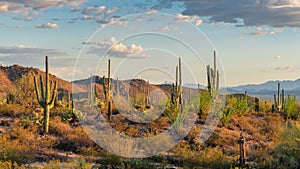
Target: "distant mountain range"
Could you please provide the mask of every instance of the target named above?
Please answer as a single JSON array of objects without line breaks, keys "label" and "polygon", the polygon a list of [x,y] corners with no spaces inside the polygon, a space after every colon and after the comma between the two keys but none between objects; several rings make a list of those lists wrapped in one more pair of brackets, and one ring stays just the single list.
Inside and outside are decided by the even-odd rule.
[{"label": "distant mountain range", "polygon": [[233,93],[243,92],[246,91],[251,95],[273,95],[277,93],[277,87],[279,82],[281,85],[281,89],[285,89],[286,96],[287,95],[295,95],[300,96],[300,79],[298,79],[293,81],[291,80],[285,80],[281,81],[277,80],[278,81],[268,81],[264,83],[260,84],[252,84],[244,85],[233,87],[229,87],[227,88],[228,92]]},{"label": "distant mountain range", "polygon": [[[260,84],[250,84],[237,86],[231,87],[222,88],[221,90],[224,92],[226,91],[226,92],[231,94],[238,93],[244,93],[246,90],[249,95],[258,96],[263,96],[261,97],[267,96],[269,96],[264,98],[272,99],[272,95],[277,94],[277,87],[279,82],[281,85],[281,89],[285,89],[285,94],[288,95],[293,95],[300,96],[300,79],[298,79],[293,81],[291,80],[287,80],[279,81],[281,80],[272,81],[268,81],[264,83]],[[192,88],[198,88],[198,84],[184,84],[185,87]],[[200,84],[200,88],[205,89],[206,87],[207,86],[201,85]]]}]

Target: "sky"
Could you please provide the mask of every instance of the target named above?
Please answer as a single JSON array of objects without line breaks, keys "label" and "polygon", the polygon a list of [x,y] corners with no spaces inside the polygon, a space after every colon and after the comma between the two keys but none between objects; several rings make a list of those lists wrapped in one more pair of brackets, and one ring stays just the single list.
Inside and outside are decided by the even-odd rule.
[{"label": "sky", "polygon": [[203,0],[199,1],[183,0],[51,0],[44,1],[35,0],[0,0],[0,64],[5,65],[12,65],[16,64],[44,69],[44,56],[49,55],[50,71],[57,76],[67,80],[79,79],[87,77],[92,73],[102,75],[107,73],[106,66],[108,57],[112,62],[112,76],[119,79],[136,78],[143,78],[154,83],[158,83],[174,81],[175,69],[180,56],[183,63],[183,79],[185,83],[195,83],[206,84],[206,65],[213,63],[213,50],[217,50],[217,66],[221,75],[221,85],[232,86],[238,85],[263,83],[269,80],[294,80],[300,78],[300,0]]}]

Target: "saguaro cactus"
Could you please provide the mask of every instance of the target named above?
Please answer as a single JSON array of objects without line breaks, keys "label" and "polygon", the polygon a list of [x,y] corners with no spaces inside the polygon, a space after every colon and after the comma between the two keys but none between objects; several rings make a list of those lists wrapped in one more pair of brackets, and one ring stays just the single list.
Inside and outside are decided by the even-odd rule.
[{"label": "saguaro cactus", "polygon": [[274,96],[274,99],[275,107],[279,113],[280,112],[283,110],[284,106],[284,89],[281,90],[281,95],[280,92],[280,83],[278,83],[278,87],[277,98],[275,94]]},{"label": "saguaro cactus", "polygon": [[207,74],[208,86],[208,90],[210,94],[213,97],[211,98],[215,98],[216,97],[219,90],[219,72],[216,67],[216,51],[214,51],[214,66],[212,69],[209,64],[208,66],[207,64]]},{"label": "saguaro cactus", "polygon": [[171,98],[172,104],[176,105],[177,106],[181,105],[182,101],[181,90],[182,92],[182,76],[181,69],[182,71],[181,64],[181,58],[179,58],[179,64],[180,65],[176,66],[176,74],[175,87],[173,82],[172,87],[172,91]]},{"label": "saguaro cactus", "polygon": [[50,109],[53,108],[55,100],[55,98],[57,95],[57,84],[56,80],[53,86],[51,82],[50,84],[49,75],[48,60],[48,56],[45,57],[46,73],[46,83],[44,87],[44,85],[43,79],[41,74],[40,77],[40,88],[38,87],[38,83],[36,78],[34,75],[34,82],[36,94],[37,99],[40,106],[44,108],[44,132],[47,134],[49,130],[49,125]]},{"label": "saguaro cactus", "polygon": [[103,76],[103,89],[104,93],[105,101],[107,105],[108,116],[109,120],[111,120],[112,114],[112,79],[110,77],[110,58],[108,61],[108,78],[105,78],[105,76]]},{"label": "saguaro cactus", "polygon": [[91,105],[96,103],[97,92],[96,91],[96,82],[93,86],[93,76],[94,75],[90,74],[90,82],[87,86],[88,96],[88,104]]}]

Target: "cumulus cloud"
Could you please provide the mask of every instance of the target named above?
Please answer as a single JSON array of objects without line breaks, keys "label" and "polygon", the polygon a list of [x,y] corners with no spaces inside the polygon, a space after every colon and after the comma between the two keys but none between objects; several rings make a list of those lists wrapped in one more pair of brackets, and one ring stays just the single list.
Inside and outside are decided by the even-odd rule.
[{"label": "cumulus cloud", "polygon": [[176,2],[183,4],[184,8],[185,8],[182,12],[183,15],[193,16],[195,15],[203,17],[208,17],[210,22],[221,22],[237,24],[241,19],[243,22],[243,26],[255,26],[268,25],[274,27],[283,27],[287,26],[292,27],[300,27],[300,1],[294,0],[232,0],[217,0],[211,1],[205,0],[201,1],[179,0],[166,0],[162,1],[159,1],[159,3],[152,7],[159,9],[164,8],[169,8],[174,7]]},{"label": "cumulus cloud", "polygon": [[137,44],[131,44],[127,45],[123,43],[125,42],[119,42],[113,37],[109,39],[102,42],[84,42],[84,44],[91,45],[91,46],[88,51],[88,53],[95,54],[102,54],[106,52],[108,52],[107,54],[114,57],[119,57],[138,58],[145,58],[149,56],[145,53],[145,52],[142,46]]},{"label": "cumulus cloud", "polygon": [[126,19],[120,18],[110,17],[112,18],[97,16],[99,17],[92,17],[92,19],[93,19],[103,27],[104,27],[108,25],[114,25],[127,26],[128,22]]},{"label": "cumulus cloud", "polygon": [[46,23],[48,24],[37,25],[36,28],[45,29],[58,29],[59,27],[59,25],[58,24]]},{"label": "cumulus cloud", "polygon": [[127,21],[126,21],[123,19],[119,19],[114,16],[111,15],[120,9],[118,8],[108,8],[105,6],[90,6],[88,7],[82,8],[78,7],[74,8],[71,8],[70,12],[80,12],[82,15],[82,17],[74,18],[72,21],[73,24],[76,20],[82,20],[84,21],[89,20],[93,20],[98,23],[102,26],[105,26],[109,24],[116,25],[127,25]]},{"label": "cumulus cloud", "polygon": [[106,10],[106,7],[105,6],[101,6],[99,7],[89,7],[82,9],[81,13],[85,15],[99,14]]},{"label": "cumulus cloud", "polygon": [[177,14],[176,17],[175,22],[190,22],[197,26],[201,25],[203,22],[203,21],[199,19],[199,16],[194,16],[196,15],[192,16],[184,15],[181,14]]}]

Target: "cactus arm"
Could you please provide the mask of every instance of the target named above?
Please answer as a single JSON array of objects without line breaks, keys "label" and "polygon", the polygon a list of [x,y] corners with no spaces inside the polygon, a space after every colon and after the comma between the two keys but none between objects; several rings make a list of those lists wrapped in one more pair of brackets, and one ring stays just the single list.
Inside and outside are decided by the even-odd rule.
[{"label": "cactus arm", "polygon": [[42,105],[42,101],[40,97],[39,90],[36,78],[34,75],[34,85],[37,99],[39,104]]},{"label": "cactus arm", "polygon": [[211,91],[211,82],[210,69],[210,65],[207,65],[207,76],[208,86],[208,90]]},{"label": "cactus arm", "polygon": [[217,76],[216,89],[217,93],[219,89],[219,79],[220,75],[219,77],[219,71],[217,71]]},{"label": "cactus arm", "polygon": [[41,93],[40,91],[41,95],[41,99],[40,97],[41,101],[43,101],[40,103],[44,104],[43,103],[41,103],[46,101],[45,96],[44,88],[44,84],[42,75],[40,75],[40,83]]},{"label": "cactus arm", "polygon": [[45,57],[46,72],[46,90],[45,95],[46,93],[45,97],[45,101],[47,105],[50,99],[50,85],[49,76],[48,61],[48,56]]},{"label": "cactus arm", "polygon": [[51,101],[47,104],[51,107],[49,108],[53,108],[54,107],[55,99],[57,95],[57,82],[55,81],[53,89]]}]

